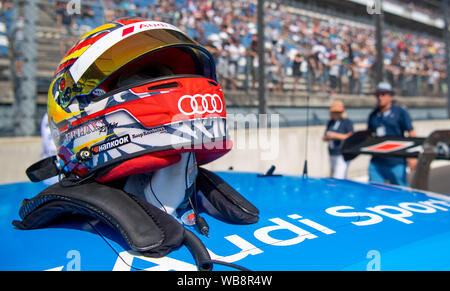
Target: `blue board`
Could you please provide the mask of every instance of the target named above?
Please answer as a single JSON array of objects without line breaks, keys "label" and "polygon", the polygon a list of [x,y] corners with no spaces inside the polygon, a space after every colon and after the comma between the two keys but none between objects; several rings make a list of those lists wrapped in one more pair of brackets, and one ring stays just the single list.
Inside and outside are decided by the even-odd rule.
[{"label": "blue board", "polygon": [[[447,196],[378,184],[365,184],[344,180],[287,176],[262,178],[253,173],[218,173],[221,177],[233,186],[260,210],[260,221],[255,225],[230,225],[203,214],[210,227],[210,238],[199,235],[214,259],[235,263],[252,270],[450,270],[450,200]],[[22,199],[33,197],[47,185],[41,183],[21,183],[0,186],[0,227],[2,241],[0,245],[1,270],[45,270],[49,269],[66,270],[196,270],[195,263],[191,255],[184,246],[163,258],[147,258],[128,250],[127,246],[113,230],[97,221],[85,220],[60,223],[44,229],[25,231],[17,229],[10,224],[12,220],[19,219],[18,210]],[[227,267],[216,265],[213,270],[227,270]]]}]

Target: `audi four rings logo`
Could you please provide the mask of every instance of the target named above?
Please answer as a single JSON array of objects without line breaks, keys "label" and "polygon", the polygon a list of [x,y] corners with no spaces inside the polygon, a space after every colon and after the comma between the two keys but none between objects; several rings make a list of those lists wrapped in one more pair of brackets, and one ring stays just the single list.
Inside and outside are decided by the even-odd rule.
[{"label": "audi four rings logo", "polygon": [[197,94],[193,96],[189,95],[185,95],[180,98],[178,102],[178,108],[182,114],[189,115],[209,113],[220,113],[223,111],[224,107],[223,103],[219,95],[215,94],[214,95],[208,94]]}]

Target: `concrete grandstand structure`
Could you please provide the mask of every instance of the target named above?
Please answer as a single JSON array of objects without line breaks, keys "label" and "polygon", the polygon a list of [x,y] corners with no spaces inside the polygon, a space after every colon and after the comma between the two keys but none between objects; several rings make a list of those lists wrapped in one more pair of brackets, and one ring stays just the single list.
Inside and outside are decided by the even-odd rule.
[{"label": "concrete grandstand structure", "polygon": [[[304,107],[309,98],[313,107],[327,107],[333,98],[345,99],[353,107],[371,107],[374,101],[370,96],[374,86],[371,68],[375,61],[373,17],[367,11],[368,0],[323,0],[319,1],[293,0],[287,1],[266,1],[266,31],[268,105],[272,107]],[[226,1],[182,0],[139,0],[131,1],[109,0],[87,0],[73,1],[39,0],[39,20],[37,24],[37,43],[36,74],[37,88],[35,121],[38,125],[45,110],[47,90],[57,64],[65,52],[82,33],[114,18],[126,16],[142,16],[175,24],[201,43],[209,47],[217,60],[219,79],[225,89],[229,107],[250,107],[257,106],[255,71],[258,63],[251,58],[252,42],[256,33],[256,0]],[[387,78],[393,83],[397,94],[402,96],[401,101],[409,107],[445,108],[447,103],[446,96],[447,92],[443,34],[443,15],[435,10],[441,3],[430,0],[413,2],[400,0],[386,1],[385,11],[385,64],[387,68]],[[0,135],[7,136],[13,135],[15,104],[13,80],[15,75],[20,74],[20,60],[14,52],[14,43],[20,43],[21,36],[20,9],[14,11],[14,4],[19,5],[22,1],[3,1],[0,28],[0,120]],[[308,60],[311,54],[319,54],[319,60],[324,66],[322,70],[313,72]],[[297,53],[305,63],[300,71],[301,75],[296,80],[293,65]],[[332,73],[334,60],[340,60],[336,70],[340,73]]]}]

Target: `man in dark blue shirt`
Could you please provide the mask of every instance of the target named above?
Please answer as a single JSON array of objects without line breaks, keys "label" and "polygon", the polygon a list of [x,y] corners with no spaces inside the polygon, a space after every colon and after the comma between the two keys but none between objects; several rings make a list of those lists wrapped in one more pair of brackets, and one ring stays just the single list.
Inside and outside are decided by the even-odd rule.
[{"label": "man in dark blue shirt", "polygon": [[[376,133],[377,136],[381,137],[385,136],[404,137],[406,131],[409,137],[415,137],[415,134],[409,113],[402,107],[392,104],[392,98],[393,92],[390,84],[386,82],[381,82],[378,86],[376,92],[377,102],[378,100],[377,108],[369,115],[368,124],[368,129]],[[373,156],[369,168],[369,180],[372,182],[379,182],[384,183],[387,181],[395,185],[408,186],[406,172],[406,158],[382,157],[377,157]],[[410,168],[415,168],[416,160],[409,161]]]}]

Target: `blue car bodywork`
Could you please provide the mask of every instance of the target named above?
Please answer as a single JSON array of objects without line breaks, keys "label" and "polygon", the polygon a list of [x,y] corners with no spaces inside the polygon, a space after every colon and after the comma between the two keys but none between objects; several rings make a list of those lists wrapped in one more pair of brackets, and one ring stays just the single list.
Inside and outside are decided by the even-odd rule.
[{"label": "blue car bodywork", "polygon": [[[450,200],[448,196],[379,184],[366,184],[343,180],[320,178],[285,176],[259,177],[253,173],[240,173],[224,172],[218,174],[261,210],[259,222],[252,225],[229,225],[203,213],[210,227],[210,238],[198,234],[214,259],[241,265],[251,270],[450,270]],[[0,186],[0,227],[2,241],[0,247],[0,270],[196,270],[195,262],[187,248],[182,247],[163,258],[147,258],[129,250],[126,244],[114,230],[98,221],[86,218],[60,222],[46,228],[26,231],[15,228],[10,221],[19,219],[18,212],[21,201],[26,198],[31,198],[47,186],[43,183],[20,183]],[[225,266],[216,265],[213,270],[228,270]]]}]

